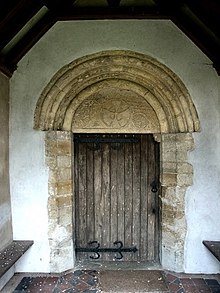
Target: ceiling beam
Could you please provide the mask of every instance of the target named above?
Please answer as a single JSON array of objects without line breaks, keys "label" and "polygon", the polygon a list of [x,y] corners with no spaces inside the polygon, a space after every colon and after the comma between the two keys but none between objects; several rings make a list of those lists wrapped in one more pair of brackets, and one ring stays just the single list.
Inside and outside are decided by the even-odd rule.
[{"label": "ceiling beam", "polygon": [[211,61],[219,76],[220,72],[220,40],[205,24],[200,21],[199,25],[196,20],[191,17],[190,13],[187,13],[183,11],[185,10],[180,10],[175,13],[171,19],[196,45]]},{"label": "ceiling beam", "polygon": [[196,16],[207,26],[220,38],[220,19],[219,15],[220,11],[220,1],[200,0],[194,0],[192,1],[188,0],[184,0],[187,5]]},{"label": "ceiling beam", "polygon": [[28,0],[25,0],[21,1],[17,1],[17,2],[10,11],[9,10],[5,17],[0,20],[0,40],[1,38],[0,46],[0,50],[4,48],[10,41],[22,28],[42,7],[43,6],[43,2],[41,0],[37,1],[33,4],[33,1]]},{"label": "ceiling beam", "polygon": [[72,7],[76,1],[77,0],[44,0],[45,5],[49,8],[48,9],[59,12],[60,10],[67,9]]},{"label": "ceiling beam", "polygon": [[49,11],[46,15],[43,16],[35,26],[31,28],[21,40],[4,56],[2,56],[2,61],[5,66],[11,71],[13,72],[16,68],[17,64],[21,59],[44,34],[55,24],[56,20],[54,13]]},{"label": "ceiling beam", "polygon": [[119,7],[120,3],[121,0],[107,0],[109,6],[112,7]]},{"label": "ceiling beam", "polygon": [[[188,2],[193,3],[190,1],[185,1],[181,0],[179,1],[171,0],[153,0],[160,8],[160,10],[164,12],[164,14],[169,13],[172,21],[186,34],[209,59],[213,62],[213,66],[216,70],[219,76],[220,74],[220,39],[218,34],[219,32],[220,22],[217,30],[211,30],[208,25],[204,22],[202,17],[195,14],[193,10],[185,3]],[[203,11],[203,16],[204,14],[208,15],[208,12],[204,13]],[[194,0],[197,1],[207,1],[205,0]]]},{"label": "ceiling beam", "polygon": [[[13,72],[15,69],[17,64],[20,60],[30,49],[57,21],[74,20],[89,20],[122,19],[171,19],[196,45],[212,60],[213,64],[219,74],[220,68],[220,58],[219,54],[220,50],[220,39],[214,35],[212,31],[209,30],[205,23],[201,23],[200,17],[200,24],[195,21],[191,14],[193,13],[190,8],[186,6],[182,0],[178,1],[172,0],[155,0],[155,6],[146,7],[148,6],[127,6],[85,7],[81,7],[73,6],[75,1],[71,0],[44,0],[43,4],[47,5],[50,9],[23,37],[23,38],[1,57],[3,64]],[[116,0],[108,1],[115,5],[121,1]],[[31,0],[22,0],[26,2]],[[64,2],[64,6],[60,4]],[[12,35],[12,27],[10,30]]]},{"label": "ceiling beam", "polygon": [[120,19],[169,19],[169,15],[162,12],[155,6],[151,7],[143,6],[134,6],[130,7],[126,6],[121,6],[117,7],[75,7],[71,9],[65,10],[60,11],[58,15],[58,20],[91,20]]}]

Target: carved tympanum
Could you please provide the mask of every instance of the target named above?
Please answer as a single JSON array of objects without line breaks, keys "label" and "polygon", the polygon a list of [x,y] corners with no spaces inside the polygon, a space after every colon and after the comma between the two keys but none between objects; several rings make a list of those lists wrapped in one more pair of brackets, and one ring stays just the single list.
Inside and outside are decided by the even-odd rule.
[{"label": "carved tympanum", "polygon": [[113,129],[121,131],[125,130],[131,132],[141,132],[139,131],[149,132],[153,131],[157,133],[160,132],[160,128],[158,118],[150,105],[141,97],[131,91],[114,88],[105,88],[97,93],[93,94],[79,105],[74,114],[72,128],[75,131],[79,132],[85,129],[103,129],[103,131]]}]

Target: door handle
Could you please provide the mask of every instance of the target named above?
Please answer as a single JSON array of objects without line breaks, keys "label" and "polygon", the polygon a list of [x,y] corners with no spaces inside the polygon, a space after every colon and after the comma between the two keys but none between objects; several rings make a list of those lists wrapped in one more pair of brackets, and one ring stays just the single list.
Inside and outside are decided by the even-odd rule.
[{"label": "door handle", "polygon": [[154,180],[153,181],[150,185],[151,187],[151,192],[156,193],[158,191],[159,187],[158,181],[156,179]]}]

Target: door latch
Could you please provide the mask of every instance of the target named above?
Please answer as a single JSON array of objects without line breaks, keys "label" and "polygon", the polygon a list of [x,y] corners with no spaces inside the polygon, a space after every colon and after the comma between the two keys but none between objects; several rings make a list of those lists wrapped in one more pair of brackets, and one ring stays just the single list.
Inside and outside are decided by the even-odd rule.
[{"label": "door latch", "polygon": [[154,179],[152,183],[150,184],[151,188],[151,190],[154,194],[155,193],[158,191],[159,187],[159,185],[158,180]]}]

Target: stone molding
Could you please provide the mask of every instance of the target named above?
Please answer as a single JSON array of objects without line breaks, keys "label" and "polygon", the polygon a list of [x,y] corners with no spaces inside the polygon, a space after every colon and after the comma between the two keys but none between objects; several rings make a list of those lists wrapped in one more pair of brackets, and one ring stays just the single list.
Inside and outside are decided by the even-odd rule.
[{"label": "stone molding", "polygon": [[[155,59],[142,54],[129,51],[105,51],[90,55],[80,58],[65,66],[57,72],[41,94],[36,106],[34,122],[34,128],[44,130],[65,130],[75,132],[81,132],[84,128],[89,132],[107,132],[111,130],[113,132],[124,132],[125,128],[127,132],[152,133],[171,133],[192,132],[200,130],[200,125],[197,113],[191,98],[186,88],[180,79],[169,69]],[[131,113],[132,104],[131,99],[140,101],[136,105],[135,113]],[[84,123],[79,124],[78,118],[79,113],[83,113],[85,119]],[[127,103],[128,111],[123,113],[123,107]],[[103,113],[107,114],[104,121],[99,117],[103,117]],[[137,120],[143,121],[138,125]],[[123,99],[124,103],[117,103]],[[114,102],[119,104],[114,107]],[[120,120],[122,124],[116,122]]]}]

